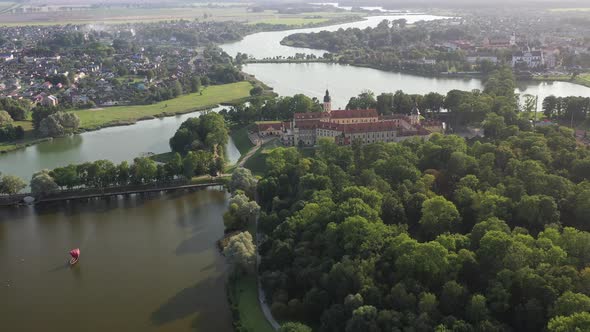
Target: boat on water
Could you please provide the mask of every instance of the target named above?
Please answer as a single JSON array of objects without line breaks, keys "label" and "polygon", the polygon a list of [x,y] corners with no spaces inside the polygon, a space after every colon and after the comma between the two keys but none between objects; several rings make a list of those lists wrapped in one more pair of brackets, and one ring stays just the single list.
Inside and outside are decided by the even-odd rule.
[{"label": "boat on water", "polygon": [[72,266],[76,264],[78,262],[80,254],[80,249],[78,248],[71,250],[70,253],[71,258],[69,262],[70,265]]}]

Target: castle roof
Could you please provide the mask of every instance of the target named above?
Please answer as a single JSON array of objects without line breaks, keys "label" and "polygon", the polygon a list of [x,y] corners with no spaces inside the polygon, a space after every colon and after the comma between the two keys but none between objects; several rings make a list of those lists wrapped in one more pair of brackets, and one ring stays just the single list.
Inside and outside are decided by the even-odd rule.
[{"label": "castle roof", "polygon": [[359,109],[355,110],[332,110],[330,113],[330,117],[333,118],[361,118],[374,117],[378,117],[378,113],[376,109]]},{"label": "castle roof", "polygon": [[308,113],[295,113],[294,115],[294,119],[297,120],[320,119],[321,118],[328,118],[330,117],[330,113],[326,112],[310,112]]}]

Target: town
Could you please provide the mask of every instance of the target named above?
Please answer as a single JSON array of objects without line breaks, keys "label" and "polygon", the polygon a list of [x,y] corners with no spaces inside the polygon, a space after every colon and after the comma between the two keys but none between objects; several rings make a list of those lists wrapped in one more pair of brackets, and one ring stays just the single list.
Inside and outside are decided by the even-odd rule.
[{"label": "town", "polygon": [[[180,21],[168,23],[120,25],[97,27],[72,25],[40,27],[33,26],[0,28],[0,36],[11,36],[11,39],[0,39],[0,97],[8,97],[46,106],[56,106],[65,104],[62,108],[73,108],[104,107],[116,105],[143,104],[174,98],[181,94],[183,89],[195,91],[194,76],[202,77],[206,84],[210,81],[232,81],[224,72],[225,68],[214,68],[217,72],[207,75],[214,64],[227,64],[229,58],[223,58],[220,51],[207,47],[213,43],[236,40],[240,38],[238,31],[246,32],[245,28],[236,29],[232,23],[202,23]],[[198,35],[187,31],[199,31]]]}]

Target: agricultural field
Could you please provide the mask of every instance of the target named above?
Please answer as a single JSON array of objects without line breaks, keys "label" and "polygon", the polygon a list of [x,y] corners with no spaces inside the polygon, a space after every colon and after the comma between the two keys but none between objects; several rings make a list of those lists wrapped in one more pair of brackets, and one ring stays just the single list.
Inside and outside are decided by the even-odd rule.
[{"label": "agricultural field", "polygon": [[590,11],[590,7],[582,7],[580,8],[553,8],[549,10],[552,12],[588,12]]},{"label": "agricultural field", "polygon": [[[0,25],[14,26],[19,25],[87,24],[114,24],[140,22],[152,22],[183,19],[205,21],[235,21],[254,24],[258,23],[279,24],[284,24],[288,26],[299,26],[309,24],[317,24],[346,15],[346,13],[328,12],[296,14],[278,14],[274,11],[253,12],[248,9],[246,4],[229,3],[225,4],[194,4],[174,5],[132,8],[124,6],[114,6],[104,5],[99,7],[77,6],[69,6],[64,8],[72,8],[65,11],[62,7],[46,8],[42,11],[18,13],[10,13],[10,2],[0,2]],[[20,10],[24,10],[21,5]],[[8,10],[3,12],[3,8]]]}]

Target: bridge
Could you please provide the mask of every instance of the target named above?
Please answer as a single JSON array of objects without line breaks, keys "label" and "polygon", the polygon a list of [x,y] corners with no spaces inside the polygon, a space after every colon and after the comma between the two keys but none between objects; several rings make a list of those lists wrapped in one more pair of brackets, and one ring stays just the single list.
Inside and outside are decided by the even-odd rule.
[{"label": "bridge", "polygon": [[29,196],[35,198],[34,203],[43,203],[74,200],[78,200],[98,198],[114,196],[160,192],[200,189],[204,188],[225,186],[226,182],[223,178],[216,178],[206,182],[196,183],[192,183],[185,180],[139,185],[116,186],[100,188],[85,188],[65,190],[61,190],[45,193],[27,193],[12,195],[0,196],[0,206],[7,206],[25,204],[24,199]]}]

